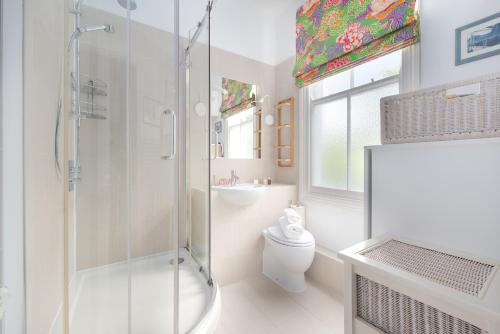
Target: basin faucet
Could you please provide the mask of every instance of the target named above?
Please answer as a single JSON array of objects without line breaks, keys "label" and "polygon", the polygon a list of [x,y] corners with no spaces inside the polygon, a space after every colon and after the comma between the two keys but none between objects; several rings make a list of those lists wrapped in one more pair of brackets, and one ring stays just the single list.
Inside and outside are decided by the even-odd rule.
[{"label": "basin faucet", "polygon": [[230,185],[232,186],[236,185],[237,181],[239,180],[239,176],[237,176],[235,170],[231,170],[231,174],[230,183],[231,181]]}]

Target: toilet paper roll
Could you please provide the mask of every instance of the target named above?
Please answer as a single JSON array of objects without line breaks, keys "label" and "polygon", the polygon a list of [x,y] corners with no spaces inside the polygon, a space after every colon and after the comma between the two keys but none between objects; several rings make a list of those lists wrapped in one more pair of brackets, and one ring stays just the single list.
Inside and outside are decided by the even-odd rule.
[{"label": "toilet paper roll", "polygon": [[305,211],[305,207],[303,206],[291,205],[290,208],[294,210],[302,219],[301,225],[305,228],[306,226],[306,222],[305,217],[306,219]]}]

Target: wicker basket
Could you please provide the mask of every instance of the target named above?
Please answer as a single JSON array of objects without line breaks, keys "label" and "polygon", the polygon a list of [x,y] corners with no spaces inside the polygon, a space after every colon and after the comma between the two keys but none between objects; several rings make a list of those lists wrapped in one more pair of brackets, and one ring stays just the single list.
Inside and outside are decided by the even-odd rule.
[{"label": "wicker basket", "polygon": [[[496,74],[431,88],[400,95],[392,96],[381,99],[381,116],[382,144],[464,139],[496,137],[500,137],[500,73]],[[475,84],[479,86],[479,94],[449,95],[449,90]]]},{"label": "wicker basket", "polygon": [[435,246],[401,239],[395,236],[386,235],[365,241],[340,252],[340,258],[344,261],[345,277],[345,334],[378,334],[382,333],[395,334],[500,334],[500,289],[499,264],[491,260],[440,248]]}]

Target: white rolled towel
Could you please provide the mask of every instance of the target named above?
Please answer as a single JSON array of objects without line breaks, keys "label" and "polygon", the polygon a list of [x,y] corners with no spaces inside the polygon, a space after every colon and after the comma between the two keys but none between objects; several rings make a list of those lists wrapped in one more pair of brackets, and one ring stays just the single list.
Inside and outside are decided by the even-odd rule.
[{"label": "white rolled towel", "polygon": [[304,232],[304,227],[300,224],[295,223],[291,223],[289,219],[290,218],[285,215],[279,218],[279,224],[282,232],[284,236],[288,239],[290,239],[295,240],[300,238]]},{"label": "white rolled towel", "polygon": [[290,224],[301,224],[302,222],[302,218],[295,210],[291,208],[288,208],[284,210],[284,213],[287,219]]},{"label": "white rolled towel", "polygon": [[295,240],[300,239],[300,238],[304,232],[304,228],[303,226],[299,224],[295,224],[285,223],[280,222],[280,226],[283,233],[287,239]]}]

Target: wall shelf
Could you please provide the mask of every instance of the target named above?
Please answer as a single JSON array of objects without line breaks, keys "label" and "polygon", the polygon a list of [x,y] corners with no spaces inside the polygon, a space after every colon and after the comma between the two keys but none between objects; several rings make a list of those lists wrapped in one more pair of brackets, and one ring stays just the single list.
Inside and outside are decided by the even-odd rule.
[{"label": "wall shelf", "polygon": [[254,158],[259,159],[263,158],[262,157],[262,123],[263,113],[261,108],[258,108],[254,113]]},{"label": "wall shelf", "polygon": [[294,97],[289,98],[281,101],[275,106],[276,110],[275,140],[276,157],[276,162],[279,167],[294,167]]}]

